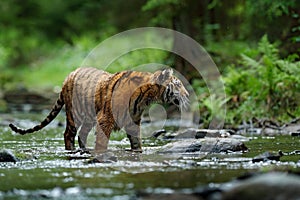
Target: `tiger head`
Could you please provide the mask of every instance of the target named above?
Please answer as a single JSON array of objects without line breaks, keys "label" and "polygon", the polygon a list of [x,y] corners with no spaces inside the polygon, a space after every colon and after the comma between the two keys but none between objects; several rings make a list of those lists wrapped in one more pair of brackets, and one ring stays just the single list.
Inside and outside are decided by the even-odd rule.
[{"label": "tiger head", "polygon": [[186,109],[188,108],[189,102],[189,98],[188,100],[189,95],[188,91],[186,89],[183,84],[178,78],[173,75],[173,70],[171,69],[164,69],[166,70],[154,72],[152,80],[157,84],[161,85],[164,89],[162,93],[161,98],[162,102],[166,103],[170,103],[175,105],[179,107],[181,110]]}]

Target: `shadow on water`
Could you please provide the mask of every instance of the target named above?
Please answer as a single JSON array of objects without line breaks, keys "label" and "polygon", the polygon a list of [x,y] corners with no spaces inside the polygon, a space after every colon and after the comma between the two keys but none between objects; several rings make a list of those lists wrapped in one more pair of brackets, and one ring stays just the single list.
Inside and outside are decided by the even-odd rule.
[{"label": "shadow on water", "polygon": [[157,151],[168,142],[161,139],[144,139],[144,152],[141,154],[124,151],[130,146],[128,140],[120,138],[110,141],[109,150],[118,160],[114,162],[90,163],[91,155],[78,153],[72,154],[64,150],[63,133],[65,127],[60,125],[63,118],[56,120],[48,127],[37,133],[22,136],[11,132],[7,125],[11,121],[18,121],[20,126],[27,127],[37,123],[41,119],[39,114],[24,115],[18,114],[16,120],[6,115],[0,115],[0,147],[10,151],[19,158],[19,162],[0,162],[0,199],[32,199],[47,198],[66,199],[70,198],[74,199],[120,198],[129,199],[136,198],[139,193],[156,193],[160,194],[178,192],[186,194],[193,193],[201,188],[213,188],[219,185],[249,173],[277,168],[286,169],[299,169],[299,155],[284,156],[280,161],[252,162],[253,157],[266,151],[276,151],[291,152],[298,148],[300,143],[299,137],[282,136],[270,137],[255,137],[249,136],[250,141],[245,143],[250,151],[246,152],[222,153],[213,154],[207,153],[195,153],[175,154],[169,153],[161,154]]}]

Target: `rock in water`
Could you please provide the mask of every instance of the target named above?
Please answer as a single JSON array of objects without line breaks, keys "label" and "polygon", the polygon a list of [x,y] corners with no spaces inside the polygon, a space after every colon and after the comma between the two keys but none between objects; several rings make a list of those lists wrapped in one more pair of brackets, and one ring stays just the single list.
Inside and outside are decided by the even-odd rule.
[{"label": "rock in water", "polygon": [[223,152],[240,151],[244,151],[248,150],[244,143],[238,140],[230,138],[206,138],[202,139],[189,139],[172,142],[163,146],[159,153],[187,153],[191,152],[206,153],[219,153]]},{"label": "rock in water", "polygon": [[13,153],[9,150],[4,149],[0,151],[0,162],[17,162],[18,160]]},{"label": "rock in water", "polygon": [[271,160],[280,161],[280,157],[284,155],[283,154],[279,152],[280,153],[265,152],[257,156],[252,159],[252,162],[265,162]]},{"label": "rock in water", "polygon": [[230,137],[230,130],[218,130],[206,129],[202,129],[188,128],[183,130],[171,133],[169,133],[165,134],[163,138],[166,139],[198,139],[206,137],[222,137],[220,138]]},{"label": "rock in water", "polygon": [[286,200],[284,199],[294,200],[299,199],[300,195],[300,176],[283,173],[274,172],[269,174],[258,175],[240,182],[236,184],[233,188],[225,192],[222,199],[226,200],[239,199],[254,199],[267,200],[271,199]]}]

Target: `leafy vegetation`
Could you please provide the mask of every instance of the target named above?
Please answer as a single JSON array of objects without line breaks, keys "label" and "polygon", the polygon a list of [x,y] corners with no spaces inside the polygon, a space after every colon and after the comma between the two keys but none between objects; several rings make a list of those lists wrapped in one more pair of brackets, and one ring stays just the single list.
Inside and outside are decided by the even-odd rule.
[{"label": "leafy vegetation", "polygon": [[[210,54],[224,77],[227,96],[226,100],[210,95],[204,82],[200,79],[193,76],[193,68],[183,58],[158,50],[149,49],[130,52],[116,60],[107,70],[113,72],[154,62],[172,66],[189,79],[198,95],[201,117],[208,122],[226,103],[227,107],[226,120],[230,123],[236,123],[256,117],[265,117],[284,120],[299,116],[299,77],[300,26],[300,1],[294,0],[287,1],[277,0],[258,1],[254,0],[245,1],[233,0],[184,0],[180,1],[162,0],[130,0],[125,7],[120,5],[125,3],[121,0],[110,1],[106,0],[43,1],[33,0],[1,0],[0,5],[0,29],[5,31],[0,31],[0,99],[5,91],[25,87],[31,90],[48,91],[59,89],[63,80],[68,73],[79,66],[91,50],[102,41],[111,36],[122,31],[137,27],[154,26],[170,28],[188,35],[201,44]],[[6,101],[0,100],[0,108],[5,106]],[[172,45],[177,46],[176,37]]]},{"label": "leafy vegetation", "polygon": [[273,44],[268,41],[267,36],[264,36],[259,43],[257,49],[249,50],[242,54],[240,61],[243,66],[239,67],[232,66],[228,68],[228,73],[226,74],[225,81],[227,95],[232,96],[228,109],[232,112],[229,112],[229,118],[232,122],[235,119],[241,119],[246,120],[255,116],[260,118],[263,117],[276,118],[280,120],[286,120],[292,117],[299,116],[300,112],[300,107],[298,99],[300,98],[300,62],[295,60],[300,58],[295,54],[282,59],[279,56],[278,48]]},{"label": "leafy vegetation", "polygon": [[300,105],[299,101],[300,95],[300,62],[295,60],[299,59],[298,54],[293,54],[285,58],[280,58],[278,48],[275,44],[270,43],[266,35],[261,39],[256,48],[246,50],[242,53],[237,65],[231,65],[226,68],[223,77],[227,98],[222,100],[216,97],[212,99],[205,90],[199,83],[194,83],[194,87],[198,88],[197,93],[208,94],[202,98],[201,110],[206,110],[206,117],[210,120],[211,115],[214,115],[213,111],[227,103],[227,108],[226,121],[230,124],[237,124],[255,118],[269,118],[281,121],[286,121],[300,115]]}]

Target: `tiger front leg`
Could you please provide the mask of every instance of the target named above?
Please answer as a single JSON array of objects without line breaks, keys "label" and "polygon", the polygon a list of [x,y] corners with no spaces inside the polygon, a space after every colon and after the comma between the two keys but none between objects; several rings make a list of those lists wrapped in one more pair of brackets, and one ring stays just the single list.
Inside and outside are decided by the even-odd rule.
[{"label": "tiger front leg", "polygon": [[131,151],[136,152],[142,152],[141,138],[140,135],[140,127],[138,125],[134,124],[133,124],[126,127],[125,128],[126,134],[127,132],[127,137],[129,138],[131,146]]},{"label": "tiger front leg", "polygon": [[102,153],[107,151],[108,144],[110,136],[111,130],[112,132],[112,127],[109,126],[104,123],[100,123],[102,124],[97,124],[96,129],[96,136],[95,153],[97,154]]}]

